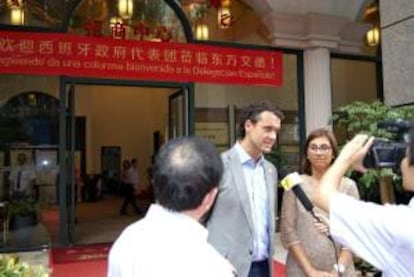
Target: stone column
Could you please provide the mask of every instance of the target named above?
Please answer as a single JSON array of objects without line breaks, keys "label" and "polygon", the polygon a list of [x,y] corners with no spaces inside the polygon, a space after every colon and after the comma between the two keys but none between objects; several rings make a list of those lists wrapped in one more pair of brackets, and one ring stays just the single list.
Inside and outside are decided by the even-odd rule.
[{"label": "stone column", "polygon": [[314,13],[300,14],[284,13],[272,11],[262,17],[263,23],[269,28],[269,38],[273,46],[304,49],[305,109],[305,125],[307,134],[314,129],[328,126],[328,121],[332,114],[331,78],[330,65],[330,51],[349,53],[359,53],[365,33],[371,26],[352,21],[349,17],[325,14],[318,14]]},{"label": "stone column", "polygon": [[330,52],[328,48],[317,47],[319,48],[309,48],[304,51],[305,93],[305,107],[306,129],[306,133],[309,134],[314,129],[328,126],[328,121],[332,113],[330,66]]},{"label": "stone column", "polygon": [[385,0],[380,2],[381,30],[382,55],[383,65],[384,89],[384,100],[386,104],[395,105],[410,103],[414,103],[414,16],[414,4],[413,0]]}]

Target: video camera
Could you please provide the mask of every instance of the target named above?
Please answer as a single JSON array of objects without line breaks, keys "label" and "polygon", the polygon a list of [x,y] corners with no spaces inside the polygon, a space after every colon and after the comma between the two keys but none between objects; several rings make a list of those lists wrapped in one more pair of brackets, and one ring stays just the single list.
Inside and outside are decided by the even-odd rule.
[{"label": "video camera", "polygon": [[373,143],[366,156],[363,163],[366,168],[388,168],[399,169],[400,164],[402,160],[405,156],[406,148],[408,143],[407,138],[408,131],[412,128],[414,128],[414,121],[394,120],[396,121],[387,121],[378,123],[376,127],[384,129],[388,132],[396,134],[395,140],[390,140],[383,138],[375,138]]}]

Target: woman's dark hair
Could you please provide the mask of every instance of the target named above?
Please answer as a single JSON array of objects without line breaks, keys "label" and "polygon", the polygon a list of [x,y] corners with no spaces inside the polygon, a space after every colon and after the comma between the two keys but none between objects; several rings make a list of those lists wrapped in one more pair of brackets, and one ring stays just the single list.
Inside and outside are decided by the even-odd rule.
[{"label": "woman's dark hair", "polygon": [[320,128],[312,131],[308,136],[305,143],[304,152],[302,156],[301,171],[302,173],[310,175],[312,174],[312,168],[310,163],[308,159],[307,158],[307,153],[309,146],[310,142],[316,138],[325,137],[329,140],[333,153],[333,158],[331,162],[331,165],[336,157],[337,157],[338,153],[338,144],[336,139],[332,131],[329,130],[324,128]]}]

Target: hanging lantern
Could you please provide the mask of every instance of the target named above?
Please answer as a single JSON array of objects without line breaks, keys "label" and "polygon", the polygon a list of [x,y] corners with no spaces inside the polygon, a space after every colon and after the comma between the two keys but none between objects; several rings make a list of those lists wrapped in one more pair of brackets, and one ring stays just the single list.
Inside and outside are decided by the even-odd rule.
[{"label": "hanging lantern", "polygon": [[132,18],[133,14],[133,0],[118,0],[118,10],[119,16],[123,18],[124,19],[128,19]]},{"label": "hanging lantern", "polygon": [[378,27],[374,27],[368,31],[366,35],[366,40],[368,45],[371,46],[375,46],[379,44],[380,40],[380,32]]},{"label": "hanging lantern", "polygon": [[219,28],[222,29],[226,29],[230,27],[232,23],[232,17],[231,12],[229,7],[227,7],[221,6],[220,8],[219,6],[217,17],[217,23]]},{"label": "hanging lantern", "polygon": [[24,0],[7,0],[8,7],[11,8],[23,8],[24,2]]},{"label": "hanging lantern", "polygon": [[115,16],[113,17],[111,17],[109,21],[110,25],[110,29],[111,28],[117,24],[123,24],[123,19],[121,17]]},{"label": "hanging lantern", "polygon": [[19,8],[15,7],[10,10],[10,23],[13,25],[24,25],[24,23],[25,13],[23,8]]},{"label": "hanging lantern", "polygon": [[110,18],[110,28],[112,36],[112,38],[117,39],[125,39],[126,35],[126,29],[123,23],[123,19],[119,17],[115,16],[115,17]]},{"label": "hanging lantern", "polygon": [[221,7],[230,7],[231,3],[231,0],[221,0]]},{"label": "hanging lantern", "polygon": [[209,29],[207,24],[205,23],[198,23],[196,26],[195,35],[196,33],[196,38],[199,40],[208,40],[209,36]]}]

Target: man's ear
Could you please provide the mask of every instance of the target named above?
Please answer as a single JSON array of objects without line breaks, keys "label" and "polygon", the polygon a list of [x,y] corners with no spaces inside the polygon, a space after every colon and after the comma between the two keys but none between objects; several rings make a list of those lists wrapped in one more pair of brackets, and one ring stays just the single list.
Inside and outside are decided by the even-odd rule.
[{"label": "man's ear", "polygon": [[216,187],[215,187],[206,194],[204,198],[202,203],[206,210],[206,211],[210,209],[214,203],[215,200],[218,192],[218,188]]},{"label": "man's ear", "polygon": [[219,188],[215,187],[206,194],[200,206],[198,206],[202,209],[201,211],[203,214],[200,219],[200,222],[205,225],[209,219],[211,215],[213,206],[214,206],[215,200],[218,193],[218,189]]},{"label": "man's ear", "polygon": [[252,127],[253,123],[250,119],[247,119],[244,124],[244,126],[245,130],[250,129]]}]

